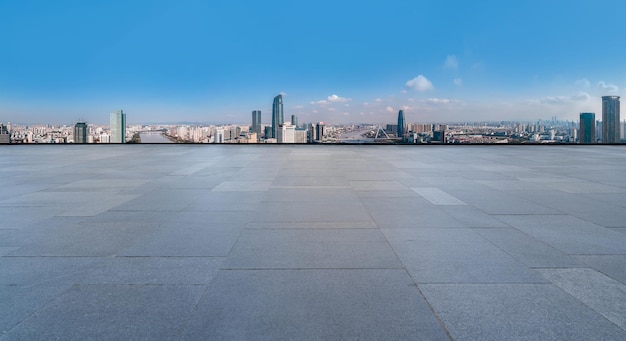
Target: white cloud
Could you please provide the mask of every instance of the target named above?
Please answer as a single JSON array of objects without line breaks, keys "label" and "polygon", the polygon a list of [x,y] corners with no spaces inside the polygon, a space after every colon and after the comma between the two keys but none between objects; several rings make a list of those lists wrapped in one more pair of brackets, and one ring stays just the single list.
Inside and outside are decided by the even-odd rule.
[{"label": "white cloud", "polygon": [[429,80],[424,76],[420,74],[416,77],[406,82],[405,86],[409,88],[413,89],[417,91],[423,91],[432,90],[434,87],[431,81]]},{"label": "white cloud", "polygon": [[390,112],[390,113],[395,111],[393,107],[388,106],[385,110],[388,112]]},{"label": "white cloud", "polygon": [[584,92],[579,92],[579,93],[571,97],[571,99],[579,101],[583,101],[591,99],[591,97],[588,93]]},{"label": "white cloud", "polygon": [[334,111],[333,112],[337,110],[333,107],[330,107],[326,110],[330,111]]},{"label": "white cloud", "polygon": [[413,98],[409,98],[408,100],[409,102],[413,102],[416,100]]},{"label": "white cloud", "polygon": [[366,102],[361,103],[365,106],[369,106],[369,104],[370,103]]},{"label": "white cloud", "polygon": [[383,100],[380,98],[376,98],[375,100],[376,102],[380,102]]},{"label": "white cloud", "polygon": [[444,67],[450,69],[457,69],[459,64],[457,57],[453,55],[448,55],[444,63]]},{"label": "white cloud", "polygon": [[580,92],[576,94],[571,96],[549,96],[538,99],[534,99],[529,101],[529,103],[534,104],[553,105],[557,105],[570,104],[573,102],[581,102],[586,101],[592,98],[588,93],[584,92]]},{"label": "white cloud", "polygon": [[334,94],[330,96],[328,96],[326,100],[312,101],[309,103],[312,105],[319,105],[324,106],[333,103],[337,103],[348,102],[352,100],[349,98],[344,98]]},{"label": "white cloud", "polygon": [[349,98],[344,98],[339,96],[335,94],[328,96],[327,101],[330,102],[348,102],[352,100]]},{"label": "white cloud", "polygon": [[422,102],[433,104],[447,104],[451,103],[456,102],[456,101],[452,99],[442,98],[429,98],[425,100]]},{"label": "white cloud", "polygon": [[598,87],[609,92],[615,93],[619,91],[619,89],[616,85],[604,82],[605,81],[601,81],[597,83],[597,87]]},{"label": "white cloud", "polygon": [[305,107],[301,105],[297,105],[293,107],[295,108],[293,109],[302,109]]},{"label": "white cloud", "polygon": [[349,116],[351,114],[348,112],[343,112],[344,117],[345,116]]},{"label": "white cloud", "polygon": [[401,110],[406,111],[410,111],[414,110],[414,108],[410,106],[405,105],[401,107]]},{"label": "white cloud", "polygon": [[351,104],[347,103],[343,105],[346,107],[350,107],[350,105]]},{"label": "white cloud", "polygon": [[283,97],[288,95],[287,94],[286,92],[281,92],[283,91],[279,92],[279,95],[282,95]]},{"label": "white cloud", "polygon": [[453,81],[454,85],[458,86],[462,86],[463,82],[461,78],[455,78]]},{"label": "white cloud", "polygon": [[590,83],[588,79],[587,78],[583,78],[578,80],[575,82],[575,85],[581,87],[585,88],[589,88],[590,87]]}]

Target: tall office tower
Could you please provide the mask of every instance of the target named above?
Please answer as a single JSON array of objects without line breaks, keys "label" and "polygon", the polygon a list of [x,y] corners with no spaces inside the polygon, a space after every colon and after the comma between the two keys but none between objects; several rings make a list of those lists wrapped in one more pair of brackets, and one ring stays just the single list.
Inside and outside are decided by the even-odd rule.
[{"label": "tall office tower", "polygon": [[580,113],[580,140],[579,140],[581,144],[591,144],[596,143],[595,130],[596,123],[595,118],[595,113]]},{"label": "tall office tower", "polygon": [[272,134],[271,138],[277,138],[278,132],[279,127],[284,123],[283,110],[283,102],[282,95],[278,94],[273,100],[272,119]]},{"label": "tall office tower", "polygon": [[324,129],[325,125],[324,122],[320,122],[317,124],[316,131],[316,140],[321,141],[323,141],[322,140],[324,136]]},{"label": "tall office tower", "polygon": [[126,129],[126,114],[122,111],[124,110],[120,110],[110,114],[110,143],[125,143]]},{"label": "tall office tower", "polygon": [[309,143],[313,143],[316,139],[316,128],[315,124],[311,123],[307,123],[306,125],[307,129],[307,142]]},{"label": "tall office tower", "polygon": [[401,138],[406,134],[406,126],[404,114],[403,110],[399,110],[397,122],[397,136]]},{"label": "tall office tower", "polygon": [[74,127],[74,143],[76,143],[83,144],[88,142],[87,140],[87,136],[88,128],[86,122],[77,122]]},{"label": "tall office tower", "polygon": [[297,128],[298,126],[298,120],[296,115],[291,115],[291,125],[292,125]]},{"label": "tall office tower", "polygon": [[261,111],[259,110],[254,110],[256,111],[252,111],[252,127],[251,132],[256,133],[259,138],[260,138],[261,134]]},{"label": "tall office tower", "polygon": [[602,119],[603,123],[602,130],[602,143],[620,143],[620,131],[619,127],[620,119],[620,107],[619,96],[602,96]]}]

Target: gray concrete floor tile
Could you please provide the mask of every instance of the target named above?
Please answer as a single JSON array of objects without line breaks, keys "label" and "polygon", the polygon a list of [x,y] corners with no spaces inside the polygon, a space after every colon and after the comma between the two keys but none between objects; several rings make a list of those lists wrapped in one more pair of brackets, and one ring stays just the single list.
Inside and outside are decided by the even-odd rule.
[{"label": "gray concrete floor tile", "polygon": [[87,272],[98,262],[98,258],[94,257],[31,257],[5,256],[0,258],[0,285],[26,287],[55,282],[69,284],[74,283],[77,278],[83,275]]},{"label": "gray concrete floor tile", "polygon": [[338,221],[340,222],[371,221],[370,216],[361,202],[355,201],[332,201],[300,202],[296,201],[292,202],[273,202],[263,202],[259,205],[259,209],[253,221],[262,222],[309,222],[313,221],[320,222],[327,222]]},{"label": "gray concrete floor tile", "polygon": [[157,226],[149,224],[97,223],[81,223],[81,224],[49,226],[43,227],[28,236],[29,241],[18,249],[12,252],[10,256],[111,256],[130,245],[141,237],[154,231]]},{"label": "gray concrete floor tile", "polygon": [[245,181],[233,180],[231,181],[224,181],[215,187],[212,191],[221,192],[261,192],[265,191],[269,188],[272,183],[271,181]]},{"label": "gray concrete floor tile", "polygon": [[331,222],[326,222],[311,221],[307,222],[268,222],[264,223],[260,222],[251,222],[247,224],[247,229],[374,229],[378,228],[373,221],[339,222],[335,221]]},{"label": "gray concrete floor tile", "polygon": [[621,340],[626,338],[626,332],[571,296],[551,284],[427,284],[419,286],[426,298],[445,325],[454,340]]},{"label": "gray concrete floor tile", "polygon": [[[72,284],[65,281],[48,280],[44,282],[30,284],[26,286],[8,285],[0,285],[0,339],[8,340],[12,338],[6,337],[6,333],[59,295],[71,288]],[[46,334],[42,332],[41,335],[32,336],[44,339]]]},{"label": "gray concrete floor tile", "polygon": [[263,201],[279,201],[283,202],[302,201],[354,201],[359,199],[357,195],[351,188],[347,187],[332,187],[324,188],[302,187],[295,188],[273,187],[266,191],[262,196]]},{"label": "gray concrete floor tile", "polygon": [[194,257],[102,257],[96,261],[85,271],[73,281],[79,284],[113,284],[146,285],[151,284],[186,285],[208,284],[216,274],[224,258]]},{"label": "gray concrete floor tile", "polygon": [[345,177],[339,176],[307,176],[309,177],[301,176],[287,176],[283,177],[277,177],[272,183],[272,187],[282,187],[287,186],[292,187],[315,187],[319,186],[328,187],[345,187],[350,185],[348,181]]},{"label": "gray concrete floor tile", "polygon": [[134,239],[133,243],[118,251],[117,254],[123,256],[158,257],[223,257],[227,255],[238,238],[245,225],[233,226],[219,224],[203,223],[202,222],[195,224],[176,224],[165,226],[160,226],[151,233]]},{"label": "gray concrete floor tile", "polygon": [[477,228],[472,230],[477,233],[504,251],[529,267],[580,267],[581,263],[574,258],[522,232],[513,228],[504,229],[496,228]]},{"label": "gray concrete floor tile", "polygon": [[626,254],[626,236],[609,229],[569,215],[503,215],[498,218],[523,232],[567,254]]},{"label": "gray concrete floor tile", "polygon": [[414,279],[419,283],[541,283],[546,281],[531,271],[526,266],[478,235],[469,228],[462,229],[382,229],[385,235],[401,261]]},{"label": "gray concrete floor tile", "polygon": [[457,220],[437,206],[433,205],[425,199],[420,196],[419,197],[401,198],[364,198],[362,200],[368,212],[376,223],[379,228],[436,228],[440,227],[444,228],[465,227],[462,221]]},{"label": "gray concrete floor tile", "polygon": [[478,227],[476,228],[485,227],[510,227],[510,226],[497,218],[471,206],[467,205],[463,206],[442,206],[440,209],[460,222],[466,227]]},{"label": "gray concrete floor tile", "polygon": [[600,272],[626,285],[626,255],[585,255],[583,256],[572,256],[583,264],[590,266]]},{"label": "gray concrete floor tile", "polygon": [[287,339],[310,340],[370,339],[374,340],[411,339],[448,340],[447,336],[439,325],[406,272],[399,269],[377,270],[305,270],[221,271],[202,299],[184,331],[183,339],[255,339],[270,340]]},{"label": "gray concrete floor tile", "polygon": [[121,203],[117,206],[110,209],[117,211],[179,211],[186,208],[188,206],[209,190],[207,189],[157,189],[127,202]]},{"label": "gray concrete floor tile", "polygon": [[563,213],[556,210],[533,202],[520,197],[515,194],[493,190],[495,191],[451,190],[448,193],[470,205],[479,209],[489,214],[556,214]]},{"label": "gray concrete floor tile", "polygon": [[332,268],[398,268],[402,266],[381,232],[376,229],[284,229],[280,230],[247,230],[243,232],[223,266],[225,268],[254,269],[273,269]]},{"label": "gray concrete floor tile", "polygon": [[265,192],[228,192],[224,191],[216,192],[210,192],[204,193],[188,206],[184,209],[187,211],[216,211],[220,212],[227,211],[256,211],[260,202],[265,198]]},{"label": "gray concrete floor tile", "polygon": [[408,188],[399,182],[394,180],[354,180],[349,182],[351,187],[356,191],[379,191],[377,190],[386,191],[400,191],[405,190]]},{"label": "gray concrete floor tile", "polygon": [[20,247],[0,247],[0,257],[1,257],[14,251],[18,249]]},{"label": "gray concrete floor tile", "polygon": [[418,188],[412,188],[412,190],[435,205],[442,206],[462,206],[467,204],[451,195],[437,188],[420,187]]},{"label": "gray concrete floor tile", "polygon": [[572,268],[570,269],[538,269],[536,270],[558,287],[579,300],[607,319],[626,331],[626,285],[612,279],[593,269],[583,268]]},{"label": "gray concrete floor tile", "polygon": [[77,285],[70,289],[8,331],[4,336],[8,339],[40,340],[61,339],[173,339],[178,338],[181,329],[204,291],[206,286],[158,285],[143,286],[109,285]]}]

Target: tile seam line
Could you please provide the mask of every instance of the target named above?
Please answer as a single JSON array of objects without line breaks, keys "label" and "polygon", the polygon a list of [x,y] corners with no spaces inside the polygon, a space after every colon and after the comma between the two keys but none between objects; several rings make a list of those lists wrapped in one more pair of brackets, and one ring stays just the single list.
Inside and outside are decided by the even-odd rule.
[{"label": "tile seam line", "polygon": [[[602,313],[598,311],[570,293],[560,286],[548,279],[546,280],[549,280],[551,285],[558,289],[562,292],[581,304],[589,309],[594,312],[602,318],[615,326],[619,329],[625,332],[626,332],[626,329],[623,328],[612,321],[608,318]],[[611,277],[607,276],[608,278],[617,281]],[[622,282],[616,281],[619,283],[621,283]],[[598,270],[593,269],[596,271]],[[602,272],[597,271],[600,273]]]},{"label": "tile seam line", "polygon": [[[408,270],[389,241],[389,240],[382,230],[378,225],[372,216],[369,210],[366,209],[367,213],[371,220],[376,226],[378,230],[383,236],[388,245],[394,254],[398,262],[402,265],[402,269],[405,273],[411,280],[415,286],[418,293],[427,305],[433,316],[442,330],[449,339],[450,340],[454,340],[450,332],[443,321],[434,309],[432,305],[428,300],[421,289],[418,284],[415,280],[410,274]],[[359,200],[364,207],[365,205],[362,197]]]}]

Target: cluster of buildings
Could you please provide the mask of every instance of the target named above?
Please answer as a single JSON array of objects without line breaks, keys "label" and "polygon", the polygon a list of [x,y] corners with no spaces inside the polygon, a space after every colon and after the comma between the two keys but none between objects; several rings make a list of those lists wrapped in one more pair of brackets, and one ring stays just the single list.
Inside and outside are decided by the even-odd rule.
[{"label": "cluster of buildings", "polygon": [[81,121],[72,126],[53,127],[48,125],[28,126],[14,126],[10,124],[0,124],[0,144],[17,143],[115,143],[140,142],[140,134],[146,132],[162,134],[168,141],[182,143],[357,143],[367,142],[372,143],[435,144],[548,143],[613,144],[626,142],[626,121],[620,122],[620,96],[602,96],[602,121],[596,121],[595,113],[580,113],[579,122],[559,121],[554,116],[551,121],[525,122],[469,122],[443,124],[435,123],[407,123],[403,110],[399,110],[396,124],[376,125],[368,124],[327,126],[324,122],[299,124],[297,115],[291,115],[291,119],[285,122],[284,115],[283,96],[279,94],[273,99],[271,125],[262,125],[262,114],[260,110],[252,110],[252,125],[192,126],[188,125],[166,126],[128,126],[126,122],[126,114],[121,110],[111,113],[109,117],[109,126],[93,126]]}]

